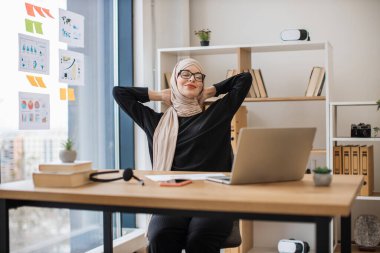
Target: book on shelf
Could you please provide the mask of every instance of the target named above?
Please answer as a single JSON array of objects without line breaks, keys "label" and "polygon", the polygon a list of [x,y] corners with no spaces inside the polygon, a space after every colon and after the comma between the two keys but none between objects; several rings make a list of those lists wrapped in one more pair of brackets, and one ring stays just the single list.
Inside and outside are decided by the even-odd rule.
[{"label": "book on shelf", "polygon": [[361,174],[360,171],[360,157],[359,146],[357,145],[353,146],[351,146],[351,159],[350,157],[351,163],[351,171],[352,175],[357,175]]},{"label": "book on shelf", "polygon": [[32,176],[34,185],[37,187],[59,187],[68,188],[81,186],[86,184],[90,182],[89,177],[92,172],[96,172],[96,170],[84,170],[86,171],[66,172],[33,172]]},{"label": "book on shelf", "polygon": [[305,94],[305,96],[311,97],[309,96],[319,96],[321,93],[323,88],[323,84],[325,79],[325,71],[323,67],[314,66],[311,72],[311,74],[309,80],[309,81]]},{"label": "book on shelf", "polygon": [[323,88],[325,80],[325,69],[322,67],[321,67],[318,78],[316,87],[314,91],[313,96],[320,96],[322,93]]},{"label": "book on shelf", "polygon": [[265,98],[268,97],[264,82],[262,74],[262,71],[259,69],[255,69],[253,70],[254,74],[258,87],[260,95],[261,98]]},{"label": "book on shelf", "polygon": [[343,171],[342,169],[343,174],[347,175],[351,174],[351,147],[349,146],[343,146],[342,149],[343,158],[342,165]]},{"label": "book on shelf", "polygon": [[166,89],[170,88],[170,81],[172,73],[168,72],[166,72],[165,74],[164,72],[165,79]]},{"label": "book on shelf", "polygon": [[259,90],[258,83],[257,85],[257,80],[254,73],[253,69],[249,69],[250,74],[251,72],[252,80],[252,86],[253,88],[257,98],[260,98],[261,96]]},{"label": "book on shelf", "polygon": [[334,146],[333,149],[333,170],[334,174],[343,174],[342,167],[342,146]]},{"label": "book on shelf", "polygon": [[[254,90],[253,85],[253,75],[252,78],[252,83],[248,92],[247,97],[256,98],[257,96]],[[248,69],[242,71],[245,72],[246,72],[251,74],[252,76],[252,74],[250,70]]]},{"label": "book on shelf", "polygon": [[56,162],[39,164],[38,168],[40,172],[72,172],[83,171],[87,171],[92,169],[92,162],[90,161],[76,161],[72,163],[68,163]]},{"label": "book on shelf", "polygon": [[360,191],[360,195],[363,196],[370,196],[373,194],[374,188],[374,163],[373,150],[373,146],[371,145],[369,146],[360,146],[359,151],[360,149],[360,161],[361,173],[364,177],[364,181]]}]

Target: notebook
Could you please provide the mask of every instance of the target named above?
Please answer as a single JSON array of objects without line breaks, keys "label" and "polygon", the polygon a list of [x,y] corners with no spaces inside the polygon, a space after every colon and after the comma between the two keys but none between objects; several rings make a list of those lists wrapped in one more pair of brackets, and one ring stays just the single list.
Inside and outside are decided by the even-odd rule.
[{"label": "notebook", "polygon": [[316,131],[316,128],[243,128],[240,131],[236,154],[233,163],[231,176],[224,176],[208,177],[207,180],[221,183],[234,185],[260,183],[289,181],[296,180],[301,180],[304,176]]}]

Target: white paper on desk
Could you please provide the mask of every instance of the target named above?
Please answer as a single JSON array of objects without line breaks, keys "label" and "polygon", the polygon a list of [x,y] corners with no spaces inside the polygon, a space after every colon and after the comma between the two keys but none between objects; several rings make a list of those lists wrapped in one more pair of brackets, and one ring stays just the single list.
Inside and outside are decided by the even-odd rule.
[{"label": "white paper on desk", "polygon": [[179,174],[159,175],[148,175],[144,177],[146,177],[153,181],[166,181],[174,179],[179,179],[198,180],[205,180],[209,177],[214,176],[225,176],[225,174],[221,173],[203,173],[201,174]]}]

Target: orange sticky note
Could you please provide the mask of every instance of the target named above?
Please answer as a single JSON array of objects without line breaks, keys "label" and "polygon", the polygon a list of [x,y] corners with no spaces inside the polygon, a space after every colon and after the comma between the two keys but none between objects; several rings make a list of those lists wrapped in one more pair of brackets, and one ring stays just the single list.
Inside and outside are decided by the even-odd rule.
[{"label": "orange sticky note", "polygon": [[33,5],[28,3],[25,3],[26,8],[27,12],[27,13],[29,16],[33,16],[33,17],[35,16],[34,12]]},{"label": "orange sticky note", "polygon": [[45,13],[46,14],[50,17],[54,19],[54,17],[50,14],[50,10],[45,8],[42,8],[42,9]]},{"label": "orange sticky note", "polygon": [[40,16],[45,17],[44,13],[42,12],[42,8],[40,7],[34,6],[34,8]]},{"label": "orange sticky note", "polygon": [[74,101],[75,99],[74,89],[72,88],[68,88],[68,100],[70,101]]},{"label": "orange sticky note", "polygon": [[36,80],[40,87],[45,88],[46,88],[46,86],[43,81],[42,78],[43,77],[35,77]]},{"label": "orange sticky note", "polygon": [[38,85],[36,81],[34,76],[26,75],[26,76],[28,80],[32,86],[38,87]]},{"label": "orange sticky note", "polygon": [[66,88],[60,88],[60,100],[66,100]]}]

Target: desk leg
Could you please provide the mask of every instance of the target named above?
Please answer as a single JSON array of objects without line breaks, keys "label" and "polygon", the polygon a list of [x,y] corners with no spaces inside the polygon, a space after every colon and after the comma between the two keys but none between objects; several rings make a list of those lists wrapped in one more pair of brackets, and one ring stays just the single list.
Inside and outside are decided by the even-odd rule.
[{"label": "desk leg", "polygon": [[0,201],[0,252],[10,252],[9,241],[9,209],[6,200],[2,199]]},{"label": "desk leg", "polygon": [[341,217],[341,253],[351,253],[351,215],[347,217]]},{"label": "desk leg", "polygon": [[327,218],[321,217],[322,218],[317,218],[316,223],[316,249],[316,253],[325,253],[330,252],[331,248],[330,247],[330,224],[331,218]]},{"label": "desk leg", "polygon": [[113,251],[113,242],[112,223],[112,212],[108,211],[103,211],[103,241],[104,253],[112,253]]}]

